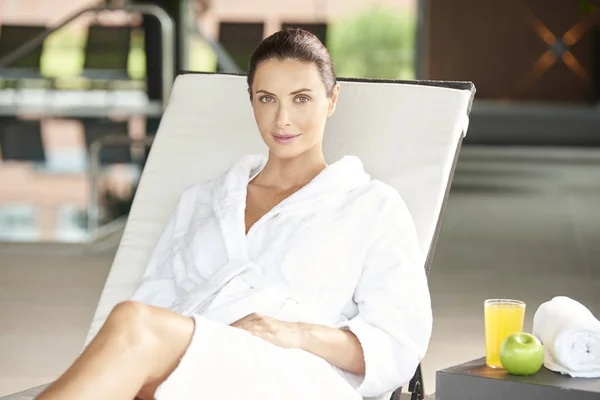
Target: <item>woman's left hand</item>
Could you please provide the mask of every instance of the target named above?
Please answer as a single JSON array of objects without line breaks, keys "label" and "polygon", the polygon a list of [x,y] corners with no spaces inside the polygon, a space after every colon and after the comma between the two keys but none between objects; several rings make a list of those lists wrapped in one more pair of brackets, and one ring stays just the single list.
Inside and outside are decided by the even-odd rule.
[{"label": "woman's left hand", "polygon": [[341,329],[320,325],[298,322],[287,322],[263,315],[253,313],[231,324],[231,326],[245,330],[254,335],[282,348],[293,348],[300,349],[313,354],[342,369],[361,375],[365,373],[364,353],[360,342],[354,333],[346,329]]},{"label": "woman's left hand", "polygon": [[248,331],[252,334],[282,348],[301,348],[301,333],[300,324],[283,321],[257,313],[253,313],[231,324],[231,326]]}]

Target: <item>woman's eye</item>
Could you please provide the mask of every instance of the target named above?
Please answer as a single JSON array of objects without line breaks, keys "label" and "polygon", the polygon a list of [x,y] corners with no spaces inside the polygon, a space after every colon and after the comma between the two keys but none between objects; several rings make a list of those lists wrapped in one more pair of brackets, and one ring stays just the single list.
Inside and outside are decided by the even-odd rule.
[{"label": "woman's eye", "polygon": [[296,99],[297,102],[300,103],[305,103],[309,101],[310,99],[306,96],[298,96]]},{"label": "woman's eye", "polygon": [[270,96],[262,96],[259,100],[263,103],[271,103],[275,100]]}]

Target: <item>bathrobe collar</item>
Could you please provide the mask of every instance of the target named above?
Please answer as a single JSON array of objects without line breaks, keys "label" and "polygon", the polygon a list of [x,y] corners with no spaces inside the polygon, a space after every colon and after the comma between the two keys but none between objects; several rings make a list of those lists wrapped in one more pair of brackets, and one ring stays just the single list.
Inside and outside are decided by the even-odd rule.
[{"label": "bathrobe collar", "polygon": [[[213,194],[213,208],[220,225],[227,250],[231,258],[242,258],[247,259],[248,254],[246,246],[245,221],[245,213],[247,190],[248,183],[258,175],[266,165],[267,157],[260,155],[249,155],[243,157],[218,179]],[[339,195],[342,195],[370,181],[370,176],[365,172],[361,160],[354,156],[347,156],[328,166],[305,186],[281,202],[265,215],[253,226],[248,235],[252,233],[256,226],[267,220],[273,215]]]}]

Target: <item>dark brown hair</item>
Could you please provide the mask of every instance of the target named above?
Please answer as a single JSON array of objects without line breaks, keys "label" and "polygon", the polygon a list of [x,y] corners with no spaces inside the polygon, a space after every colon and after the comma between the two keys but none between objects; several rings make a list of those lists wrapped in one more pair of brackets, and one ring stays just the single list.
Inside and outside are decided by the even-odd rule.
[{"label": "dark brown hair", "polygon": [[328,96],[332,95],[336,80],[333,64],[329,53],[327,49],[319,39],[313,34],[307,31],[296,28],[287,28],[273,34],[262,41],[255,49],[250,59],[247,79],[248,87],[251,89],[257,67],[261,62],[273,59],[281,61],[291,59],[308,63],[314,63],[318,70],[327,92]]}]

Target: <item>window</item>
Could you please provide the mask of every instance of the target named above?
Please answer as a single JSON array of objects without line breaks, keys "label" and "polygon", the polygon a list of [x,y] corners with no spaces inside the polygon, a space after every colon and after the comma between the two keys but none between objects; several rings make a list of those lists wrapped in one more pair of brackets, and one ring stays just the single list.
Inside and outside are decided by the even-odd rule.
[{"label": "window", "polygon": [[39,231],[37,210],[34,205],[26,204],[16,204],[6,205],[0,205],[0,239],[11,241],[22,241],[37,240],[39,236]]},{"label": "window", "polygon": [[58,212],[55,236],[56,240],[69,242],[74,241],[80,242],[86,240],[88,235],[87,228],[87,216],[85,210],[72,205],[67,205],[60,208]]}]

